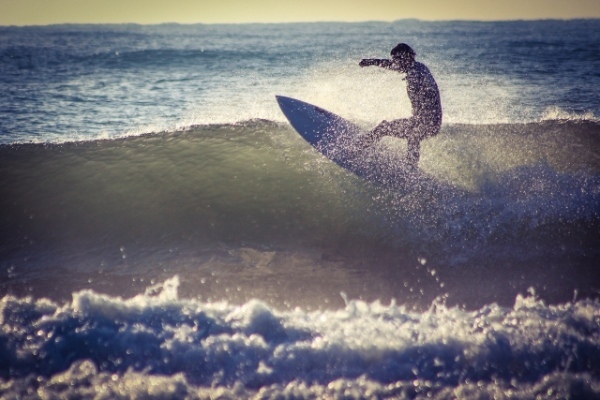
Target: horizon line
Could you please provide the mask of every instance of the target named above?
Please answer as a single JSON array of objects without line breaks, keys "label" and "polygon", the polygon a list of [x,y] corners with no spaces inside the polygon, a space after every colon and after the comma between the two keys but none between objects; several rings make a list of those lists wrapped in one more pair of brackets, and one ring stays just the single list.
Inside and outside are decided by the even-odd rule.
[{"label": "horizon line", "polygon": [[185,26],[202,25],[282,25],[305,24],[330,24],[334,23],[345,24],[375,23],[390,24],[409,21],[430,23],[459,22],[481,22],[485,23],[504,22],[525,22],[548,21],[563,21],[600,20],[600,17],[575,17],[569,18],[548,17],[544,18],[522,18],[490,19],[463,19],[459,18],[447,19],[400,18],[395,20],[370,20],[350,21],[334,20],[304,21],[282,21],[278,22],[272,21],[240,22],[179,22],[171,21],[150,23],[132,22],[56,22],[44,24],[0,24],[0,27],[15,27],[19,28],[32,27],[73,26],[81,26],[85,25],[92,26],[127,25],[148,26],[175,25]]}]

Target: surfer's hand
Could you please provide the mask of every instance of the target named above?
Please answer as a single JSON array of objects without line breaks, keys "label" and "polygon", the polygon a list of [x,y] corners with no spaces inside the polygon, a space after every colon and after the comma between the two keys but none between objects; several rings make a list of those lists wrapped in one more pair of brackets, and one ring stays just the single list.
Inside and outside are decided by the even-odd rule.
[{"label": "surfer's hand", "polygon": [[374,65],[373,60],[369,59],[362,59],[359,64],[360,67],[364,67]]}]

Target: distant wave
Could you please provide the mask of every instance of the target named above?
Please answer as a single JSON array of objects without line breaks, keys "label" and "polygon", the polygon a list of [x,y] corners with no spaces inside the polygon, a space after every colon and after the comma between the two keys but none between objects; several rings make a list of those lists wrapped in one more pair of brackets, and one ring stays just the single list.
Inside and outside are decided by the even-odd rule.
[{"label": "distant wave", "polygon": [[589,121],[599,123],[600,121],[600,117],[595,115],[591,112],[579,113],[566,111],[558,107],[552,107],[547,109],[541,119],[544,121]]}]

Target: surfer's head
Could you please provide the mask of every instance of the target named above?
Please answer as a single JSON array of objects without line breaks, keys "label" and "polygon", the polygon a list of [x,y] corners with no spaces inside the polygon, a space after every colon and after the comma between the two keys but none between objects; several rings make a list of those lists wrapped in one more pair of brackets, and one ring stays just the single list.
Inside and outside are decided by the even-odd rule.
[{"label": "surfer's head", "polygon": [[393,59],[398,60],[409,60],[414,61],[416,54],[411,47],[404,43],[400,43],[393,48],[390,53]]},{"label": "surfer's head", "polygon": [[391,50],[392,60],[397,70],[403,72],[407,72],[412,69],[415,63],[415,57],[416,53],[414,51],[411,47],[404,43],[400,43]]}]

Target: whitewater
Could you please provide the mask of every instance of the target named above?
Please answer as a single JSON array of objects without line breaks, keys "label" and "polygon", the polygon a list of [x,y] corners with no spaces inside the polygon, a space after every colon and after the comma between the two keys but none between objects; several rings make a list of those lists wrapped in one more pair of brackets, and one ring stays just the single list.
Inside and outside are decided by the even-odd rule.
[{"label": "whitewater", "polygon": [[[0,398],[338,398],[539,399],[600,398],[600,20],[483,22],[402,20],[397,22],[211,25],[67,25],[0,28],[0,284]],[[437,78],[445,116],[440,135],[423,141],[420,168],[430,179],[405,185],[366,182],[322,157],[293,130],[277,106],[275,95],[291,96],[321,106],[369,130],[383,120],[407,117],[411,112],[402,75],[357,66],[361,58],[383,58],[397,42],[407,42]],[[378,143],[378,151],[393,160],[405,153],[405,142],[387,138]]]}]

